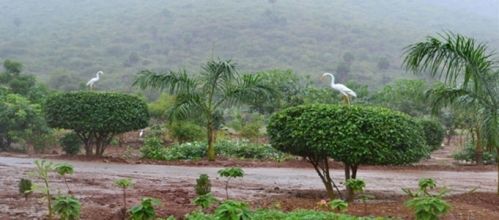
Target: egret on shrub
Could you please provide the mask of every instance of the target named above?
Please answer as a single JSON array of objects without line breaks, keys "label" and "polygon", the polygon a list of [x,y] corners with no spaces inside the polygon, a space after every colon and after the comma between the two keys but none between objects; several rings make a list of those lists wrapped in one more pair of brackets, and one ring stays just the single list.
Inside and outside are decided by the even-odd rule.
[{"label": "egret on shrub", "polygon": [[331,88],[340,92],[346,100],[349,105],[350,103],[350,97],[357,97],[356,93],[352,90],[346,86],[342,84],[335,84],[335,78],[333,74],[327,72],[322,75],[321,79],[327,76],[330,76],[331,78]]},{"label": "egret on shrub", "polygon": [[100,76],[102,73],[103,75],[103,71],[99,71],[96,73],[96,77],[93,78],[89,80],[86,84],[86,86],[88,86],[92,89],[94,85],[98,80],[99,82]]}]

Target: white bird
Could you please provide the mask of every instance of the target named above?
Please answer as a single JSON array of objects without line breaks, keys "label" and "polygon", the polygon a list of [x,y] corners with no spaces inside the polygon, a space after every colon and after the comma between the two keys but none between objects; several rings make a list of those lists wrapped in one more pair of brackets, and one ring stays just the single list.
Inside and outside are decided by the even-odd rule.
[{"label": "white bird", "polygon": [[93,78],[89,80],[86,84],[86,86],[88,86],[92,89],[94,85],[97,81],[99,81],[101,73],[102,75],[103,73],[102,71],[98,71],[96,74],[96,77]]},{"label": "white bird", "polygon": [[330,76],[331,78],[331,88],[338,91],[345,97],[348,104],[350,104],[350,97],[357,97],[357,95],[354,91],[342,84],[335,84],[335,78],[333,74],[329,73],[324,73],[321,78],[323,78],[327,76]]},{"label": "white bird", "polygon": [[139,137],[142,138],[144,133],[144,129],[141,129],[139,133]]}]

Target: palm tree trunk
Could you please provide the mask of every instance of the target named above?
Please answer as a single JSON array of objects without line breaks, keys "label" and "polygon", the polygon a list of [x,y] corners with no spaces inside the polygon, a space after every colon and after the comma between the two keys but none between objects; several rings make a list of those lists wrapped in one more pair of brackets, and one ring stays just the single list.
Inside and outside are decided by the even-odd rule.
[{"label": "palm tree trunk", "polygon": [[209,161],[215,161],[216,157],[215,150],[213,145],[214,139],[214,137],[213,132],[214,134],[213,126],[211,122],[208,122],[207,129],[208,142],[207,155]]},{"label": "palm tree trunk", "polygon": [[482,141],[480,136],[481,134],[480,129],[478,126],[475,131],[476,131],[476,153],[475,157],[476,155],[475,161],[476,159],[477,164],[483,164],[483,149],[481,141]]}]

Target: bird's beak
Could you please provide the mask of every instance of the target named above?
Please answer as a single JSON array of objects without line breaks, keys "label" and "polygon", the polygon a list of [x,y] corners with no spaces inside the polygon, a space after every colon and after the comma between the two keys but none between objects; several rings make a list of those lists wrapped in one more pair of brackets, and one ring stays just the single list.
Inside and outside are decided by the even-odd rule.
[{"label": "bird's beak", "polygon": [[324,76],[321,76],[320,78],[321,82],[324,78]]}]

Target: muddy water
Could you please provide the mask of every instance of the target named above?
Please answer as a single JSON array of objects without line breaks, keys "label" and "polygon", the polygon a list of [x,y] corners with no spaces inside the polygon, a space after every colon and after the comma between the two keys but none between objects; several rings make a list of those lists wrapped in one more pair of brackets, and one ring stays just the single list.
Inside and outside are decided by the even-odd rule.
[{"label": "muddy water", "polygon": [[[497,181],[497,175],[495,171],[478,172],[466,171],[434,171],[412,170],[364,170],[360,169],[357,177],[366,180],[368,190],[381,191],[397,194],[402,194],[401,188],[415,188],[419,178],[432,178],[436,179],[439,186],[445,186],[451,189],[451,193],[462,193],[476,188],[476,191],[495,192]],[[53,161],[56,162],[66,162],[72,164],[75,168],[76,172],[85,175],[91,176],[98,179],[115,176],[129,176],[138,178],[157,179],[166,178],[170,180],[187,181],[193,180],[201,174],[205,173],[212,177],[217,177],[217,171],[222,167],[194,167],[136,164],[103,163],[99,162],[65,161]],[[244,168],[246,175],[243,180],[235,181],[232,183],[237,186],[243,184],[254,187],[259,187],[269,188],[278,187],[281,189],[322,189],[323,186],[318,176],[313,169],[283,168]],[[0,157],[0,167],[4,166],[21,170],[34,167],[32,158]],[[342,183],[343,174],[343,170],[333,170],[332,173],[334,179],[338,182]]]}]

